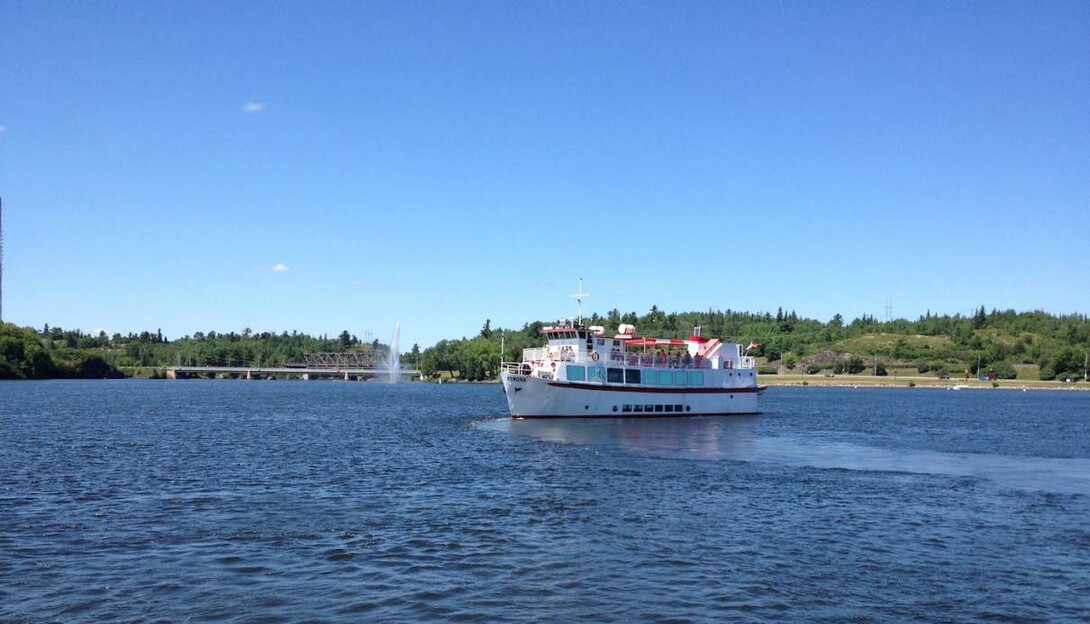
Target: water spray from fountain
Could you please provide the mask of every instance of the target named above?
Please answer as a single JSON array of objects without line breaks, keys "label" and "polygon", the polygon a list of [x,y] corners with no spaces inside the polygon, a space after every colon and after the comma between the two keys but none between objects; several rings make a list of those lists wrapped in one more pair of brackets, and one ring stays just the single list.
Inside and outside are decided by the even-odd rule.
[{"label": "water spray from fountain", "polygon": [[384,363],[389,375],[389,383],[399,383],[401,376],[399,341],[400,321],[398,320],[395,325],[394,331],[389,346],[389,350]]}]

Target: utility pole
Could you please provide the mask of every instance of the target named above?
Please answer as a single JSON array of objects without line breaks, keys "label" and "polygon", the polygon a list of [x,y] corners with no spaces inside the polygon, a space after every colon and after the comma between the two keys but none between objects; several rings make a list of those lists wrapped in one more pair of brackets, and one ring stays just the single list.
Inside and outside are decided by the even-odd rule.
[{"label": "utility pole", "polygon": [[3,239],[2,216],[2,198],[0,198],[0,322],[3,322],[2,307],[2,286],[3,264]]}]

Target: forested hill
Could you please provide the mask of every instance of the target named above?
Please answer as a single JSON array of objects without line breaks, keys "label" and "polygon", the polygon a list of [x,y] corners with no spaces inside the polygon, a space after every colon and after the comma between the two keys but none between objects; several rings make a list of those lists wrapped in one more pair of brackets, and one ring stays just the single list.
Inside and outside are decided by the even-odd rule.
[{"label": "forested hill", "polygon": [[0,327],[0,379],[89,378],[118,377],[136,374],[157,375],[165,368],[177,365],[228,366],[280,366],[302,364],[307,353],[388,350],[376,340],[365,344],[346,330],[335,338],[310,336],[296,332],[256,333],[247,329],[240,333],[201,332],[171,341],[159,331],[136,334],[93,335],[46,325],[41,331],[3,323]]},{"label": "forested hill", "polygon": [[[880,375],[891,368],[909,369],[923,375],[991,371],[999,378],[1049,379],[1082,378],[1090,351],[1090,322],[1085,314],[1055,315],[1043,312],[988,311],[982,306],[973,316],[925,315],[913,321],[901,319],[882,322],[869,315],[846,322],[839,314],[824,323],[779,310],[774,314],[711,310],[704,312],[666,312],[654,307],[645,314],[612,310],[604,316],[595,313],[585,320],[588,325],[603,325],[610,334],[622,323],[635,324],[640,335],[667,338],[686,337],[699,325],[703,335],[747,344],[753,340],[762,344],[750,354],[758,356],[762,374],[801,369],[809,372],[857,373],[867,370]],[[172,340],[157,331],[137,334],[92,335],[47,326],[40,330],[4,323],[0,325],[0,378],[110,377],[138,374],[153,375],[173,365],[252,366],[279,366],[301,363],[307,353],[386,350],[377,340],[366,344],[345,330],[336,337],[315,337],[299,333],[207,332]],[[495,328],[487,321],[473,338],[443,340],[422,352],[417,345],[401,356],[404,363],[419,367],[426,375],[442,374],[469,380],[493,379],[497,376],[502,344],[505,359],[517,360],[523,348],[542,345],[541,322],[530,322],[517,329]]]},{"label": "forested hill", "polygon": [[[795,312],[758,313],[723,311],[668,313],[655,307],[643,315],[612,310],[605,316],[594,314],[585,321],[589,325],[603,325],[610,334],[622,323],[635,324],[639,335],[667,338],[685,338],[699,325],[703,335],[743,343],[758,342],[762,345],[754,351],[765,374],[804,367],[805,372],[858,373],[868,369],[880,375],[894,367],[935,375],[994,372],[1000,380],[1018,377],[1035,379],[1082,378],[1090,347],[1090,325],[1085,314],[1055,316],[1044,312],[987,311],[982,306],[972,317],[927,314],[914,321],[902,319],[881,322],[869,315],[847,322],[838,314],[826,322],[799,317]],[[477,337],[446,340],[423,352],[419,368],[427,374],[442,371],[472,380],[495,377],[502,336],[506,360],[517,360],[523,348],[542,345],[541,322],[529,323],[516,330],[493,328],[487,320]]]}]

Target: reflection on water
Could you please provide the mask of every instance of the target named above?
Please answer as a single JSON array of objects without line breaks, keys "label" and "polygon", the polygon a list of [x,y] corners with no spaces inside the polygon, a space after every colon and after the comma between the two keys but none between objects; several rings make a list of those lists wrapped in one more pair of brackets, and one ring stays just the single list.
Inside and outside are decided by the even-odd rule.
[{"label": "reflection on water", "polygon": [[595,419],[506,420],[508,432],[551,442],[619,447],[635,453],[704,459],[723,459],[751,453],[756,423],[755,417],[739,417],[727,419],[696,418]]},{"label": "reflection on water", "polygon": [[727,419],[705,418],[589,419],[499,420],[499,426],[514,434],[547,441],[587,445],[618,447],[635,453],[709,460],[735,458],[752,453],[755,433],[756,416],[740,416]]},{"label": "reflection on water", "polygon": [[989,479],[1004,487],[1065,493],[1090,494],[1090,460],[1012,456],[996,454],[950,453],[926,450],[887,448],[820,439],[759,435],[756,431],[760,416],[737,416],[722,418],[616,419],[587,419],[497,420],[484,426],[516,435],[551,442],[618,448],[628,452],[650,456],[700,460],[725,460],[774,463],[783,465],[829,469],[913,473]]}]

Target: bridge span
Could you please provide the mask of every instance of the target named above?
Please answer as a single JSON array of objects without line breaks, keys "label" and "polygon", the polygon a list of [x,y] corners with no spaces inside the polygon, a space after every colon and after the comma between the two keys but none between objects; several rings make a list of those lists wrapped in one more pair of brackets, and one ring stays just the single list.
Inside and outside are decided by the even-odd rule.
[{"label": "bridge span", "polygon": [[[365,380],[388,377],[389,373],[385,368],[369,367],[344,368],[336,367],[327,368],[311,367],[227,367],[205,366],[177,366],[166,369],[166,378],[171,379],[182,379],[198,377],[256,379],[297,378],[306,380],[315,379],[342,379],[346,381]],[[401,369],[401,379],[420,379],[420,373],[416,369]]]}]

